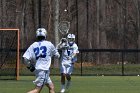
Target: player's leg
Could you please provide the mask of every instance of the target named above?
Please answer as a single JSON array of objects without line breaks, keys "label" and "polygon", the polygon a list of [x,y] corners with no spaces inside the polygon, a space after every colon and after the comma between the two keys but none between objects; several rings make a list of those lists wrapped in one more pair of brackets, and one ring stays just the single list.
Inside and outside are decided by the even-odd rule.
[{"label": "player's leg", "polygon": [[61,91],[59,92],[64,93],[65,91],[65,74],[63,73],[61,73]]},{"label": "player's leg", "polygon": [[54,84],[52,83],[46,84],[47,88],[48,86],[49,92],[50,93],[55,93],[54,88]]},{"label": "player's leg", "polygon": [[66,77],[67,81],[66,88],[67,89],[70,87],[71,83],[71,76],[73,69],[73,65],[69,65],[67,68],[67,72]]},{"label": "player's leg", "polygon": [[66,77],[67,81],[71,81],[71,74],[66,74]]},{"label": "player's leg", "polygon": [[65,85],[65,75],[66,77],[65,73],[61,73],[61,84],[64,85]]},{"label": "player's leg", "polygon": [[34,89],[26,93],[40,93],[42,89],[42,87],[40,87],[36,86]]},{"label": "player's leg", "polygon": [[49,93],[55,93],[54,86],[54,85],[49,76],[49,75],[48,73],[48,78],[46,78],[45,84],[48,88],[49,89]]},{"label": "player's leg", "polygon": [[65,92],[65,74],[63,73],[61,73],[61,91],[62,93]]},{"label": "player's leg", "polygon": [[71,83],[71,75],[70,74],[66,74],[67,83],[66,84],[66,89],[68,89],[70,87]]},{"label": "player's leg", "polygon": [[65,76],[66,70],[66,68],[62,63],[60,69],[61,67],[61,92],[60,90],[61,93],[65,92],[65,78],[66,74]]},{"label": "player's leg", "polygon": [[[42,89],[42,85],[41,85],[37,83],[41,81],[40,80],[38,76],[37,76],[36,80],[32,82],[37,86],[34,88],[34,89],[26,93],[40,93],[40,92]],[[39,86],[38,87],[38,85],[39,85]]]},{"label": "player's leg", "polygon": [[34,88],[34,89],[26,93],[40,93],[44,85],[44,80],[45,82],[44,76],[45,78],[44,74],[45,76],[44,71],[40,70],[36,70],[35,73],[36,77],[35,81],[32,82],[37,86]]}]

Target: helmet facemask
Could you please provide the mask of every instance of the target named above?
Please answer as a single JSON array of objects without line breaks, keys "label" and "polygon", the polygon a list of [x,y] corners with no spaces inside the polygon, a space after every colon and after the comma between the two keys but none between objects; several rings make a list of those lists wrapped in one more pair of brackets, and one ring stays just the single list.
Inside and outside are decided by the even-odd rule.
[{"label": "helmet facemask", "polygon": [[68,40],[69,45],[72,46],[74,44],[75,40],[75,35],[73,34],[68,34],[67,38]]}]

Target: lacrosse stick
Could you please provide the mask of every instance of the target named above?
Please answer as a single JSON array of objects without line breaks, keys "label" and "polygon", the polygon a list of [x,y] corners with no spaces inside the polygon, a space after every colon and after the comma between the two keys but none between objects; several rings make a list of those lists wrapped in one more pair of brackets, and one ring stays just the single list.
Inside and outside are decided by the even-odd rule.
[{"label": "lacrosse stick", "polygon": [[59,33],[60,32],[63,36],[64,39],[65,37],[69,31],[70,27],[70,22],[66,21],[61,21],[58,26]]},{"label": "lacrosse stick", "polygon": [[66,21],[61,21],[58,26],[58,29],[59,31],[62,35],[62,37],[59,44],[57,45],[59,46],[58,49],[63,47],[64,48],[65,47],[66,49],[67,42],[68,42],[66,38],[67,35],[69,31],[70,27],[70,22]]}]

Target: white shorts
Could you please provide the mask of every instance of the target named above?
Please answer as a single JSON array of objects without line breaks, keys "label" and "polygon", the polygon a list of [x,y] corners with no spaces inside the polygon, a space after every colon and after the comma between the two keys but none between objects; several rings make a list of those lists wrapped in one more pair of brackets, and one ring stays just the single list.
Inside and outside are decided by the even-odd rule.
[{"label": "white shorts", "polygon": [[34,84],[39,87],[43,86],[44,84],[48,84],[52,83],[52,82],[49,76],[50,72],[45,70],[35,70],[35,73],[36,77],[35,81],[33,81]]},{"label": "white shorts", "polygon": [[61,63],[60,72],[66,74],[72,74],[73,68],[74,67],[73,64],[70,63],[68,64]]}]

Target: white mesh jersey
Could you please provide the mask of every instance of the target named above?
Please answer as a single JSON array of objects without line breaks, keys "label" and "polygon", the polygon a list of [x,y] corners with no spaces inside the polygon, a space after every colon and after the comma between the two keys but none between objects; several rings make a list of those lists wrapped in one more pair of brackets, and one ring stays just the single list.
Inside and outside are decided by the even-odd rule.
[{"label": "white mesh jersey", "polygon": [[71,56],[75,53],[79,53],[78,47],[76,43],[74,43],[71,47],[70,45],[68,49],[64,49],[62,50],[61,61],[63,64],[67,64],[74,63],[76,60],[77,62],[77,58],[76,55],[73,59],[72,57],[72,60],[68,60],[68,56]]},{"label": "white mesh jersey", "polygon": [[42,40],[44,41],[35,42],[31,45],[30,46],[26,51],[23,56],[24,57],[28,59],[29,60],[33,60],[35,63],[35,67],[38,71],[38,69],[45,70],[49,70],[51,63],[51,58],[53,55],[58,56],[59,54],[58,52],[52,43],[48,41]]}]

